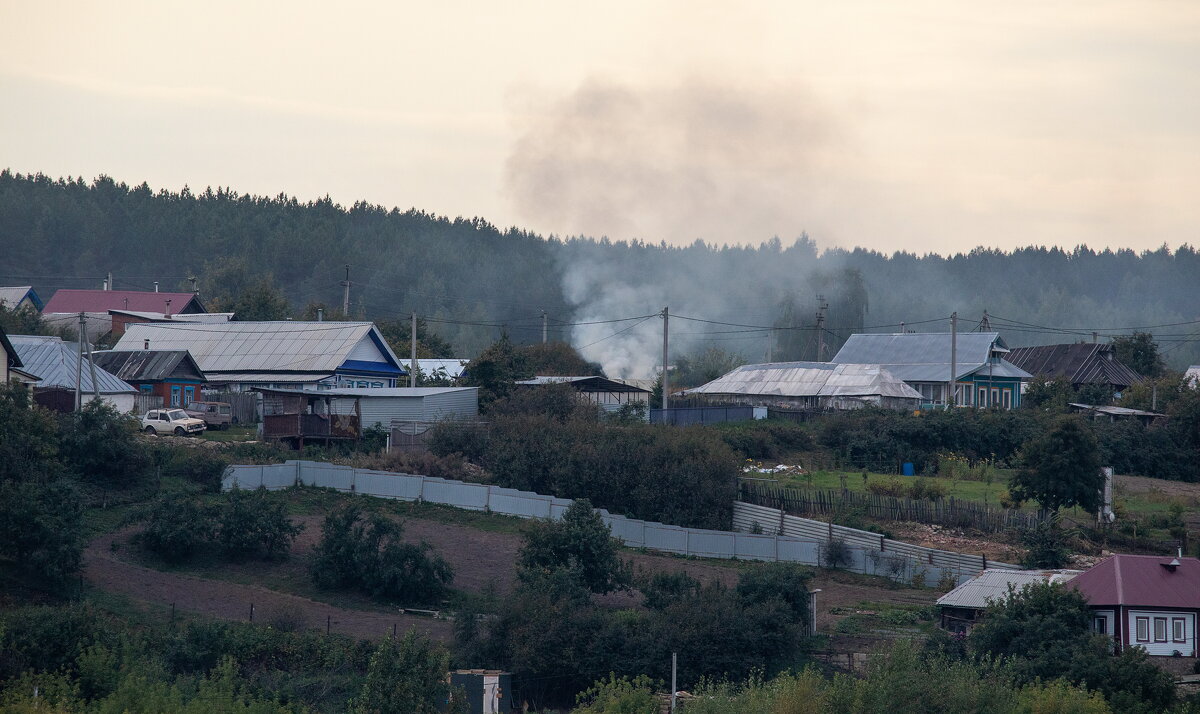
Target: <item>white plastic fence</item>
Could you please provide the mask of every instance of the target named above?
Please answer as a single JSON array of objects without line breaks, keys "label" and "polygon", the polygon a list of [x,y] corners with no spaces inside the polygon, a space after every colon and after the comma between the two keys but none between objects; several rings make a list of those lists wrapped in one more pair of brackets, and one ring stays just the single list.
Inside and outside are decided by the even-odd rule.
[{"label": "white plastic fence", "polygon": [[[425,476],[360,469],[321,462],[289,461],[273,465],[234,465],[227,468],[222,481],[223,491],[234,488],[278,490],[298,485],[332,488],[344,492],[408,501],[420,501],[525,518],[560,518],[572,500],[494,486]],[[829,524],[782,515],[778,510],[739,502],[734,505],[734,532],[682,527],[630,518],[596,509],[615,536],[627,546],[694,557],[792,562],[820,566],[829,536]],[[876,534],[834,526],[836,539],[846,543],[847,559],[840,567],[858,573],[878,575],[907,583],[919,579],[932,586],[947,576],[961,583],[984,567],[983,559],[883,540]],[[929,556],[926,551],[954,556],[962,560]],[[987,567],[1003,567],[988,562]]]}]

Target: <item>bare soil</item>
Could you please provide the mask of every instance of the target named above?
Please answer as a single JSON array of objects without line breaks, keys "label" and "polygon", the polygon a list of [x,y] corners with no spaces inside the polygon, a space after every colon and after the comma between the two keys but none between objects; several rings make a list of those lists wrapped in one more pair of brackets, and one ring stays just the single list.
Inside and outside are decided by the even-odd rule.
[{"label": "bare soil", "polygon": [[[286,561],[271,563],[256,561],[221,565],[220,579],[205,577],[202,570],[192,574],[160,570],[133,562],[141,558],[136,547],[128,543],[132,528],[105,535],[92,542],[85,552],[85,577],[96,588],[121,594],[148,605],[164,606],[215,618],[248,621],[251,602],[255,604],[255,621],[267,622],[281,612],[311,629],[322,629],[329,617],[331,630],[357,637],[378,638],[413,627],[435,639],[448,642],[452,637],[451,622],[403,614],[396,608],[384,608],[364,597],[339,594],[337,600],[350,606],[340,607],[267,586],[302,592],[311,590],[306,569],[307,557],[319,541],[322,516],[312,515],[292,518],[305,526]],[[409,517],[404,521],[406,542],[427,542],[455,568],[454,588],[472,593],[492,592],[502,597],[516,586],[515,562],[523,539],[519,534],[500,533]],[[902,605],[931,605],[939,594],[931,590],[888,585],[885,581],[832,571],[817,570],[811,587],[819,588],[817,622],[819,631],[829,631],[841,616],[829,611],[871,603]],[[637,553],[623,554],[637,573],[685,573],[705,583],[716,581],[734,587],[741,569],[752,565]],[[609,607],[641,607],[641,595],[634,591],[601,596],[598,602]]]}]

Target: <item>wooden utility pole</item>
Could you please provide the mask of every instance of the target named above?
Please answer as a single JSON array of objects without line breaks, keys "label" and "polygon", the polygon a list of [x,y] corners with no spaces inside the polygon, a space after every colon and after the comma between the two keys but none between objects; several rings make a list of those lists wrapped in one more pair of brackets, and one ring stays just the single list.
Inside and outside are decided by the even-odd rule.
[{"label": "wooden utility pole", "polygon": [[414,310],[411,315],[410,367],[410,387],[417,387],[418,366],[417,357],[417,315]]},{"label": "wooden utility pole", "polygon": [[78,334],[79,343],[78,348],[78,357],[76,375],[75,404],[75,410],[80,411],[82,404],[82,391],[81,393],[82,380],[83,344],[85,328],[85,314],[81,311],[78,316],[79,323]]},{"label": "wooden utility pole", "polygon": [[349,316],[350,294],[350,288],[351,284],[350,279],[350,268],[349,264],[345,264],[345,280],[341,282],[344,288],[343,301],[343,314],[347,319]]},{"label": "wooden utility pole", "polygon": [[816,315],[816,327],[818,339],[817,356],[817,362],[824,361],[825,344],[824,335],[825,310],[829,307],[822,295],[817,295],[818,305],[818,309]]},{"label": "wooden utility pole", "polygon": [[[669,327],[669,307],[664,307],[661,314],[663,319],[663,338],[662,371],[662,408],[665,412],[669,407],[669,349],[668,345]],[[664,413],[664,424],[666,417]]]},{"label": "wooden utility pole", "polygon": [[954,312],[950,314],[950,383],[947,385],[949,389],[946,393],[946,408],[949,409],[950,405],[954,403],[954,385],[958,384],[959,376],[959,312]]},{"label": "wooden utility pole", "polygon": [[542,310],[542,343],[545,344],[547,343],[548,332],[547,327],[547,314],[545,310]]}]

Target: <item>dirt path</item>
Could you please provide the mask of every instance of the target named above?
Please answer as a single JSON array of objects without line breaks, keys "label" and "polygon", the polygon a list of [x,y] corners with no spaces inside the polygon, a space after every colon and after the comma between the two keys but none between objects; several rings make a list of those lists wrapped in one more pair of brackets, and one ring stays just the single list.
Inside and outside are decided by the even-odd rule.
[{"label": "dirt path", "polygon": [[[442,642],[451,639],[450,622],[370,610],[374,606],[368,598],[359,598],[363,609],[342,608],[257,585],[157,570],[129,562],[124,554],[134,547],[127,544],[132,528],[96,538],[85,551],[85,578],[98,588],[164,607],[174,603],[179,610],[230,620],[247,621],[251,601],[255,604],[256,621],[268,622],[278,613],[295,613],[309,629],[324,628],[327,616],[332,619],[331,630],[359,637],[375,638],[390,634],[394,623],[401,633],[411,626]],[[502,597],[513,591],[517,583],[515,564],[523,536],[415,518],[404,519],[406,542],[427,542],[455,569],[454,588],[474,593],[490,591]],[[818,597],[817,629],[826,631],[840,618],[829,611],[866,602],[931,605],[938,594],[930,590],[878,585],[844,574],[818,570],[810,586],[823,590]],[[300,516],[292,519],[305,526],[292,548],[293,557],[278,563],[248,562],[221,565],[222,575],[237,580],[289,582],[300,588],[307,584],[306,555],[314,549],[320,537],[321,516]],[[622,555],[638,573],[685,573],[704,583],[717,581],[731,588],[737,584],[739,568],[704,561],[638,553],[626,553]],[[600,596],[597,602],[608,607],[640,607],[642,595],[634,591]]]},{"label": "dirt path", "polygon": [[286,617],[305,629],[324,629],[328,617],[331,631],[359,638],[376,639],[391,635],[394,625],[400,634],[412,628],[438,641],[448,641],[452,638],[450,622],[406,615],[345,609],[297,596],[273,591],[266,588],[155,570],[120,560],[111,549],[112,541],[128,537],[128,531],[103,535],[91,543],[84,552],[84,576],[91,585],[105,591],[121,594],[139,602],[168,607],[173,603],[178,610],[226,620],[248,621],[252,602],[256,621],[266,623],[277,617]]}]

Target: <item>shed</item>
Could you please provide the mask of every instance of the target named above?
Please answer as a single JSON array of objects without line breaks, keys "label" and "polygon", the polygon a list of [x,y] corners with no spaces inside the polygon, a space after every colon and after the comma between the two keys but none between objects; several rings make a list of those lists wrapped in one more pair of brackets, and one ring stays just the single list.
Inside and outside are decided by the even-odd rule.
[{"label": "shed", "polygon": [[648,403],[652,391],[630,384],[598,376],[537,376],[532,379],[517,381],[516,385],[524,387],[534,387],[558,384],[569,384],[586,400],[605,408],[614,408],[631,403]]},{"label": "shed", "polygon": [[1167,415],[1155,412],[1115,406],[1101,405],[1091,405],[1079,403],[1069,403],[1070,410],[1075,413],[1080,413],[1094,420],[1108,421],[1127,420],[1133,419],[1145,424],[1149,424],[1158,419],[1165,419]]},{"label": "shed", "polygon": [[418,387],[414,388],[360,388],[281,390],[257,390],[285,396],[299,394],[309,397],[331,398],[336,411],[349,412],[350,404],[357,401],[363,429],[378,425],[388,429],[395,422],[409,422],[430,423],[449,419],[462,420],[474,420],[478,415],[478,387]]},{"label": "shed", "polygon": [[24,369],[40,378],[34,389],[35,401],[57,411],[72,411],[74,407],[74,393],[79,382],[84,401],[89,401],[97,390],[101,398],[122,413],[134,410],[136,390],[130,385],[97,365],[95,369],[96,383],[94,390],[91,375],[92,371],[86,360],[80,361],[77,343],[68,343],[57,337],[10,335],[10,340],[20,357]]},{"label": "shed", "polygon": [[941,627],[952,632],[968,632],[991,603],[1002,600],[1006,597],[1010,588],[1018,591],[1030,584],[1047,582],[1054,583],[1066,582],[1080,574],[1079,570],[1017,570],[996,568],[985,570],[942,596],[935,602],[939,610]]},{"label": "shed", "polygon": [[423,379],[446,379],[455,380],[463,377],[469,360],[462,358],[426,358],[417,360],[418,368]]},{"label": "shed", "polygon": [[1104,386],[1115,392],[1120,392],[1142,380],[1141,375],[1117,360],[1112,344],[1088,343],[1075,343],[1013,348],[1005,359],[1031,374],[1053,380],[1065,380],[1077,388],[1092,385]]},{"label": "shed", "polygon": [[785,362],[743,365],[709,383],[683,392],[689,396],[702,396],[716,402],[795,409],[854,409],[866,406],[880,406],[897,409],[914,409],[920,406],[921,394],[879,365],[859,364],[838,364],[818,362]]}]

